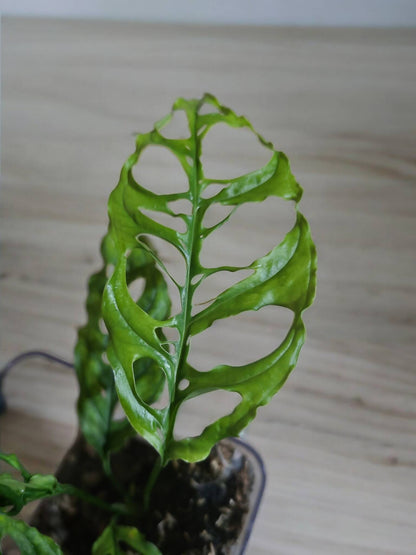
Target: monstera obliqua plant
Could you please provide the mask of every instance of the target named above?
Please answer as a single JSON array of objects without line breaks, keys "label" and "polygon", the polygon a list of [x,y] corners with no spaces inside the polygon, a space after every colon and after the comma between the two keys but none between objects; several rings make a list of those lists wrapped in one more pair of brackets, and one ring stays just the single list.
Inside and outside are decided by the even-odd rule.
[{"label": "monstera obliqua plant", "polygon": [[[0,537],[10,534],[23,553],[61,553],[60,546],[23,522],[12,518],[25,504],[35,499],[62,494],[76,496],[109,512],[109,524],[93,546],[93,554],[135,552],[152,554],[161,552],[135,526],[126,524],[125,516],[145,511],[161,470],[170,461],[180,459],[191,463],[204,460],[219,440],[238,435],[282,386],[296,363],[306,334],[301,314],[312,302],[315,293],[316,255],[307,221],[298,209],[302,191],[291,172],[287,157],[259,135],[246,118],[221,105],[211,94],[205,94],[202,99],[177,99],[169,115],[157,123],[152,131],[137,136],[135,151],[123,166],[118,184],[109,199],[109,228],[101,247],[103,268],[90,278],[87,302],[88,322],[79,332],[75,353],[75,364],[80,390],[77,406],[81,433],[100,458],[105,474],[112,476],[111,456],[138,433],[157,451],[158,456],[145,488],[135,503],[121,492],[119,501],[107,503],[71,485],[58,483],[56,477],[33,475],[12,455],[1,454],[1,458],[22,476],[4,473],[0,477]],[[290,308],[293,318],[284,340],[260,359],[241,366],[223,364],[202,372],[190,363],[192,339],[217,321],[248,311],[257,311],[268,305]],[[289,201],[296,214],[295,222],[280,244],[241,267],[231,266],[204,267],[200,256],[205,241],[211,234],[226,233],[221,228],[241,205],[265,202],[272,196]],[[201,160],[205,136],[212,127],[221,124],[251,131],[270,155],[268,163],[257,170],[233,179],[207,179]],[[170,149],[182,168],[186,183],[179,192],[156,194],[134,179],[133,170],[144,150],[152,144]],[[175,430],[179,408],[188,400],[218,390],[238,393],[241,399],[230,414],[225,414],[204,428],[198,436],[178,439]],[[194,302],[194,295],[204,280],[220,272],[236,273],[245,269],[244,279],[238,279],[207,304],[201,306]],[[183,281],[179,282],[170,274],[152,244],[152,237],[169,243],[177,252],[185,268]],[[187,138],[168,138],[163,130],[178,110],[186,115],[189,131]],[[228,215],[214,225],[207,225],[205,217],[209,209],[219,205],[231,208]],[[183,231],[160,223],[160,213],[184,222]],[[144,287],[138,298],[133,298],[128,285],[139,278],[143,279]],[[178,290],[180,309],[173,314],[169,291],[172,285]],[[168,389],[168,402],[162,409],[155,404],[162,391]],[[185,213],[174,208],[185,200],[192,209]],[[118,402],[124,411],[124,417],[116,416]]]}]

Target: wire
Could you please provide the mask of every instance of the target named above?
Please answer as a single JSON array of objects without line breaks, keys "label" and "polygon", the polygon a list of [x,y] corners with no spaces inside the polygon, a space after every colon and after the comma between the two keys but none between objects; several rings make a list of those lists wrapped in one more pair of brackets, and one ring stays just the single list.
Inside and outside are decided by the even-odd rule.
[{"label": "wire", "polygon": [[69,368],[74,369],[74,364],[48,352],[39,350],[34,350],[32,351],[28,351],[21,353],[6,363],[0,370],[0,415],[6,411],[7,407],[5,396],[3,390],[3,385],[6,377],[15,366],[24,360],[36,357],[44,358],[50,361],[55,362]]}]

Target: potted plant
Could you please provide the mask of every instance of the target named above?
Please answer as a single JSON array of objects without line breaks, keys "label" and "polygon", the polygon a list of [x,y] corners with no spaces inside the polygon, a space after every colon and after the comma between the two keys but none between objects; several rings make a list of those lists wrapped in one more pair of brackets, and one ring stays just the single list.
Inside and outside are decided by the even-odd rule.
[{"label": "potted plant", "polygon": [[[92,553],[96,555],[119,553],[231,553],[243,526],[253,476],[248,464],[249,452],[228,438],[237,436],[281,387],[296,364],[305,333],[301,314],[312,302],[315,290],[316,256],[307,221],[297,207],[303,192],[291,173],[288,159],[255,131],[247,119],[220,104],[211,94],[205,94],[200,100],[177,99],[170,114],[155,124],[153,131],[136,137],[136,149],[123,166],[118,184],[109,199],[109,229],[101,244],[103,267],[90,278],[87,301],[88,323],[79,330],[75,354],[75,365],[80,391],[78,400],[79,436],[54,476],[34,475],[24,468],[15,455],[0,453],[0,459],[21,475],[5,472],[0,475],[0,538],[10,535],[23,553]],[[262,358],[242,366],[220,365],[203,373],[189,363],[192,339],[218,320],[270,305],[282,306],[292,310],[293,320],[283,342]],[[199,258],[205,239],[218,230],[242,204],[263,202],[272,195],[293,202],[296,214],[295,223],[282,242],[244,267],[228,266],[204,267]],[[200,160],[205,133],[219,123],[250,130],[270,153],[270,162],[256,171],[228,180],[207,179]],[[159,195],[137,183],[132,171],[144,149],[150,145],[164,146],[176,156],[189,182],[186,191]],[[207,425],[197,437],[176,438],[175,424],[179,409],[189,399],[217,390],[237,392],[241,399],[232,412]],[[250,275],[238,280],[201,308],[193,302],[195,292],[204,280],[220,272],[237,273],[243,269]],[[169,273],[152,244],[154,237],[169,243],[180,254],[186,271],[182,283]],[[190,135],[185,138],[172,139],[164,135],[164,128],[178,110],[186,115]],[[12,518],[27,502],[50,497],[39,506],[31,525]],[[207,210],[214,205],[230,206],[230,213],[213,226],[203,225]],[[168,283],[176,287],[181,301],[178,313],[172,313]],[[159,215],[184,223],[184,232],[160,222]],[[137,298],[133,298],[128,286],[138,278],[144,285]],[[168,394],[164,407],[156,404],[164,388]],[[177,210],[178,201],[187,202],[190,210]],[[117,416],[117,403],[121,403],[123,417]],[[180,512],[184,506],[188,521]]]}]

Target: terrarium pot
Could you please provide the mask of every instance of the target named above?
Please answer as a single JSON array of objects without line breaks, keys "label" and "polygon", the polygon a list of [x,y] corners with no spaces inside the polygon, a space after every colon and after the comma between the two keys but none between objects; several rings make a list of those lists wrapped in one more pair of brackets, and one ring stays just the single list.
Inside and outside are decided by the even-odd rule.
[{"label": "terrarium pot", "polygon": [[[176,554],[185,555],[221,554],[240,555],[245,553],[265,487],[265,471],[261,457],[251,446],[239,439],[232,438],[223,440],[213,448],[209,457],[199,463],[190,464],[183,461],[172,461],[163,470],[153,490],[148,513],[126,523],[136,526],[152,541],[157,544],[164,555]],[[111,481],[103,472],[101,461],[96,453],[80,434],[63,459],[56,473],[59,482],[71,484],[110,504],[121,500],[120,491],[127,491],[140,502],[143,498],[143,490],[157,456],[153,448],[139,438],[131,439],[125,447],[112,456],[111,465],[113,477]],[[66,555],[90,555],[93,543],[110,521],[111,515],[85,501],[66,495],[62,495],[41,501],[30,523],[61,545]],[[36,351],[21,354],[8,364],[2,374],[3,379],[12,368],[21,365],[21,372],[32,371],[33,358],[38,359],[38,367],[48,373],[55,364],[73,367],[59,358],[43,352]],[[27,360],[31,362],[25,370],[23,362]],[[4,553],[10,553],[6,543]]]},{"label": "terrarium pot", "polygon": [[250,466],[253,479],[248,501],[248,510],[243,522],[243,526],[240,534],[237,540],[231,550],[231,555],[241,555],[245,553],[263,495],[266,481],[266,475],[263,460],[259,454],[250,444],[235,438],[232,438],[224,441],[232,442],[236,447],[246,458]]},{"label": "terrarium pot", "polygon": [[[261,458],[254,449],[242,441],[233,438],[224,440],[215,446],[207,460],[193,464],[177,461],[170,462],[162,472],[153,490],[149,509],[135,520],[127,519],[126,524],[135,525],[146,535],[147,539],[155,543],[164,555],[228,554],[240,555],[245,552],[265,487],[265,472]],[[114,483],[118,484],[121,489],[140,496],[155,458],[155,451],[140,439],[134,439],[112,458],[113,484],[103,474],[99,459],[80,436],[64,458],[56,474],[61,483],[71,483],[108,502],[113,502],[118,497]],[[65,554],[74,555],[90,554],[94,541],[108,523],[110,515],[78,499],[64,495],[42,501],[32,520],[33,525],[60,544]]]}]

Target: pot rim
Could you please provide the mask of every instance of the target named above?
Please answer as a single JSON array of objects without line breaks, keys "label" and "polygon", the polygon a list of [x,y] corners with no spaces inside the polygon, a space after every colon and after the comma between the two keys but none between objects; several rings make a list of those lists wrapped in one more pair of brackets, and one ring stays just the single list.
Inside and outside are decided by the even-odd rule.
[{"label": "pot rim", "polygon": [[240,438],[232,437],[222,441],[229,442],[237,449],[243,452],[249,461],[253,472],[253,482],[252,489],[249,495],[249,510],[245,518],[241,532],[237,541],[231,549],[231,555],[243,555],[246,550],[261,503],[265,489],[266,483],[266,473],[263,459],[256,449],[250,444]]}]

